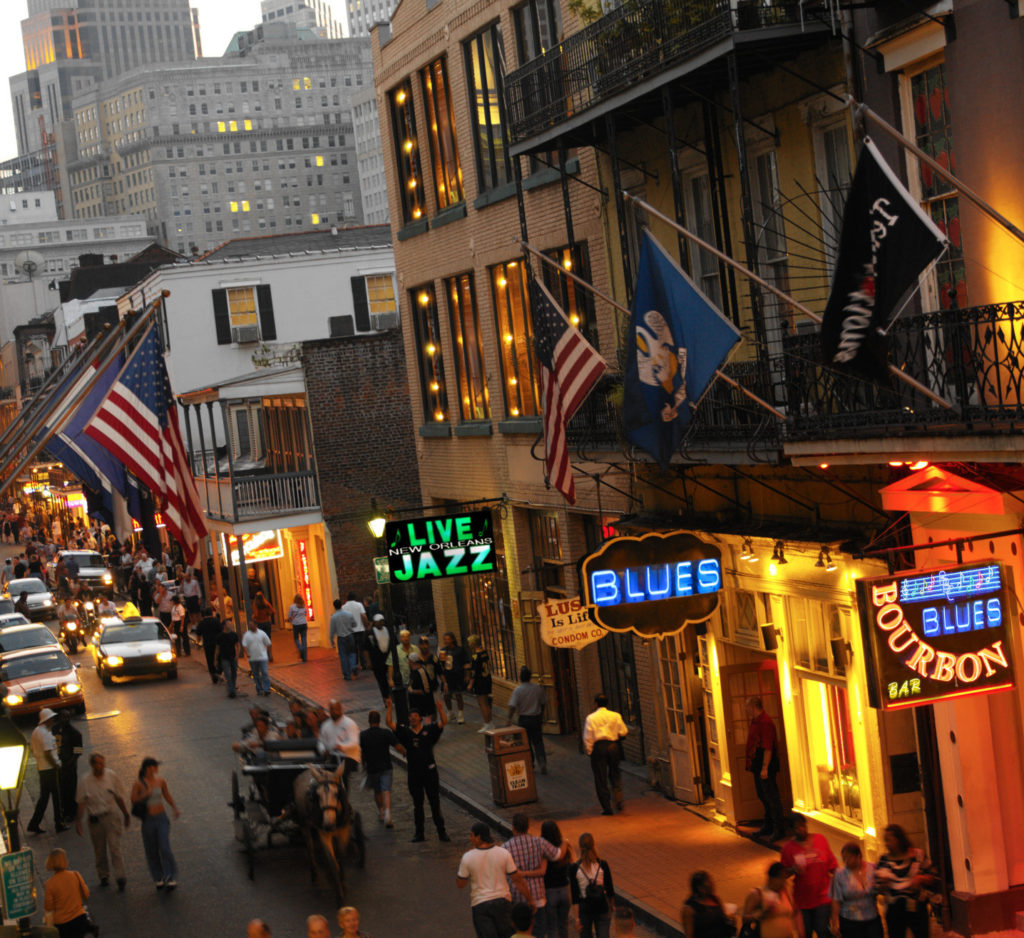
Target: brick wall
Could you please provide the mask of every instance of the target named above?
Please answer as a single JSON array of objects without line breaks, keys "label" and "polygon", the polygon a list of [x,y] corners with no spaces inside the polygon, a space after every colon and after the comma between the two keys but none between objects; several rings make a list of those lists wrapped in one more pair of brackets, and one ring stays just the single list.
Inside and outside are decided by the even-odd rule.
[{"label": "brick wall", "polygon": [[[412,508],[421,505],[420,480],[406,374],[405,353],[400,330],[380,334],[302,343],[302,356],[323,515],[330,532],[340,594],[355,590],[360,597],[372,593],[375,587],[372,559],[378,549],[367,527],[373,497],[380,508]],[[408,615],[414,628],[423,628],[432,618],[429,589],[392,586],[394,611]]]}]

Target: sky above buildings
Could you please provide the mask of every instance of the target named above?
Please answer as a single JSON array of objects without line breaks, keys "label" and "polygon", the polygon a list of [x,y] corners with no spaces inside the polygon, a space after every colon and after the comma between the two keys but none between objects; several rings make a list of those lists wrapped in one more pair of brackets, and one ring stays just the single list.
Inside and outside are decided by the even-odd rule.
[{"label": "sky above buildings", "polygon": [[[27,14],[26,0],[0,0],[0,61],[3,71],[3,80],[0,89],[0,161],[17,156],[17,147],[12,118],[8,78],[23,71],[25,66],[20,24]],[[236,31],[253,28],[260,20],[260,0],[192,0],[192,6],[198,8],[203,51],[206,56],[220,56]]]}]

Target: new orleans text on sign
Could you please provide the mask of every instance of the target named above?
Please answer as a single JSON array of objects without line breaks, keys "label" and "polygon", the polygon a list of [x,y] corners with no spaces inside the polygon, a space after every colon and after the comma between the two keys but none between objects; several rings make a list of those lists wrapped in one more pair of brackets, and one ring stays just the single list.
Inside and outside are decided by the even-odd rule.
[{"label": "new orleans text on sign", "polygon": [[403,521],[388,521],[385,532],[391,578],[400,582],[478,573],[492,572],[495,568],[494,535],[490,511],[481,511]]},{"label": "new orleans text on sign", "polygon": [[892,709],[921,705],[944,699],[1008,689],[1014,686],[1008,627],[1012,620],[1012,596],[1006,567],[994,562],[929,572],[859,580],[857,584],[862,628],[869,657],[869,694],[871,706]]},{"label": "new orleans text on sign", "polygon": [[634,631],[643,636],[674,634],[688,623],[704,621],[716,611],[722,585],[721,552],[715,545],[704,543],[692,535],[680,532],[667,535],[652,533],[639,537],[618,537],[605,542],[598,551],[583,559],[581,572],[584,600],[594,621],[613,631]]}]

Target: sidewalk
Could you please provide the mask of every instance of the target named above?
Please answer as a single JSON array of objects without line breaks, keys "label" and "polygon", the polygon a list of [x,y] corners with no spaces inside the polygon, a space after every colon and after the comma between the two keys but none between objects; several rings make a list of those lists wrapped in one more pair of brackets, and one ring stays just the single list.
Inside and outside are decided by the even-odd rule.
[{"label": "sidewalk", "polygon": [[[473,697],[467,697],[466,726],[448,725],[436,752],[444,793],[503,833],[509,831],[512,814],[521,811],[536,819],[556,818],[563,833],[574,845],[581,832],[592,832],[601,856],[611,864],[617,892],[635,909],[637,916],[667,935],[681,935],[679,910],[689,891],[689,874],[698,869],[710,870],[722,901],[741,905],[749,889],[762,883],[767,866],[779,856],[776,852],[743,838],[650,789],[638,768],[624,764],[623,783],[626,806],[623,815],[601,816],[589,764],[575,737],[545,736],[550,775],[537,775],[538,802],[504,809],[493,804],[479,712]],[[332,696],[343,700],[346,713],[364,727],[369,709],[383,709],[374,676],[363,671],[354,682],[343,681],[337,655],[329,649],[309,648],[309,662],[301,663],[287,631],[273,630],[275,660],[269,668],[274,690],[325,705]],[[396,787],[396,796],[402,798],[402,786]]]}]

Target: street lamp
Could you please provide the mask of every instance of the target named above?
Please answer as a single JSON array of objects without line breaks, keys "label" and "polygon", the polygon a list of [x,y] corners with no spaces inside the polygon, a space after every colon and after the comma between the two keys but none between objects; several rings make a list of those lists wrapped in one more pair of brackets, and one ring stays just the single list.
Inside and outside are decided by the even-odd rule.
[{"label": "street lamp", "polygon": [[20,849],[20,838],[18,828],[18,809],[27,761],[28,747],[25,738],[9,717],[2,717],[0,721],[0,790],[7,829],[9,848],[12,852]]},{"label": "street lamp", "polygon": [[387,521],[386,517],[381,514],[375,514],[367,523],[369,529],[374,538],[379,540],[383,537]]}]

